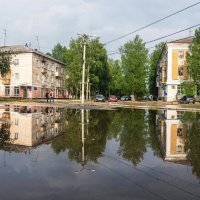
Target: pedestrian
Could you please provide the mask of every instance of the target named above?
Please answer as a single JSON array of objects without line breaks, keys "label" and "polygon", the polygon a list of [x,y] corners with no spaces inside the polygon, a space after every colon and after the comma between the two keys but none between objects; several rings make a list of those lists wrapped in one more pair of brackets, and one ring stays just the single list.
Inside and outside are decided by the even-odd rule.
[{"label": "pedestrian", "polygon": [[53,102],[54,102],[54,96],[53,91],[52,89],[49,95],[50,99],[50,103]]},{"label": "pedestrian", "polygon": [[49,92],[47,91],[45,95],[47,103],[48,103],[49,97]]}]

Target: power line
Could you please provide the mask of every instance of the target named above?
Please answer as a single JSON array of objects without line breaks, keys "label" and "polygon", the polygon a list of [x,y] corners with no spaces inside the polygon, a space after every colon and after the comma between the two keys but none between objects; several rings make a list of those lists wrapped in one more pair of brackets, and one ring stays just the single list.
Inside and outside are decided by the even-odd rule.
[{"label": "power line", "polygon": [[103,44],[106,45],[113,42],[123,38],[127,36],[140,31],[157,23],[162,21],[175,15],[184,11],[197,5],[200,4],[200,2],[198,2],[196,3],[191,5],[187,7],[173,13],[167,16],[153,22],[144,26],[133,31],[128,33],[116,38],[105,43]]},{"label": "power line", "polygon": [[[200,24],[199,24],[192,26],[181,30],[167,35],[160,37],[150,41],[145,42],[145,44],[147,44],[160,40],[168,37],[179,33],[183,32],[187,30],[189,30],[196,27],[200,26]],[[120,54],[118,53],[120,53],[119,50],[114,50],[116,51],[113,51],[109,54],[108,55]],[[152,46],[151,48],[153,48]],[[148,49],[150,49],[149,47]]]}]

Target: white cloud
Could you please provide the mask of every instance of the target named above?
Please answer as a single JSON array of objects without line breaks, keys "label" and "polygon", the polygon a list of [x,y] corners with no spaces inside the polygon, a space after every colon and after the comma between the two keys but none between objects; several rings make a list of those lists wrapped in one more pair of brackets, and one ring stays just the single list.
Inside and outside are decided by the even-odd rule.
[{"label": "white cloud", "polygon": [[[29,0],[0,0],[0,30],[5,28],[8,30],[7,37],[7,44],[19,44],[32,43],[33,48],[37,46],[35,36],[39,34],[40,43],[43,51],[48,51],[58,42],[68,45],[70,39],[77,37],[77,32],[91,34],[96,34],[101,37],[102,42],[106,42],[136,29],[183,8],[196,2],[197,1],[177,0],[176,1],[170,0],[166,1],[154,0],[95,0],[33,0],[35,1]],[[139,32],[145,41],[170,33],[199,23],[199,11],[200,5],[199,5],[144,30]],[[128,40],[134,37],[134,34],[106,46],[108,50],[116,50]],[[0,44],[3,44],[3,32],[0,32]],[[181,35],[188,35],[189,31]]]}]

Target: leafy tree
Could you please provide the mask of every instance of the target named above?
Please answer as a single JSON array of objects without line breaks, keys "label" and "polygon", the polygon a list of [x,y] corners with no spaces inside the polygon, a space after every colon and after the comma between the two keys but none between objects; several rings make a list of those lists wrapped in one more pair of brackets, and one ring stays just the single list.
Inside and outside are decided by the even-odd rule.
[{"label": "leafy tree", "polygon": [[109,96],[110,94],[121,95],[126,94],[125,87],[123,87],[124,85],[124,78],[122,74],[122,68],[121,68],[119,60],[114,60],[116,61],[109,59],[108,61],[110,72],[110,77],[109,92]]},{"label": "leafy tree", "polygon": [[196,88],[194,82],[191,81],[187,82],[186,81],[182,83],[181,86],[183,90],[183,94],[191,96],[194,96],[195,94]]},{"label": "leafy tree", "polygon": [[129,89],[129,94],[134,94],[137,98],[141,95],[145,93],[146,87],[146,82],[145,84],[146,76],[146,69],[148,61],[148,51],[145,47],[145,44],[141,38],[137,35],[133,40],[128,42],[124,44],[124,46],[120,48],[122,64],[123,73],[126,81],[127,83],[127,89]]},{"label": "leafy tree", "polygon": [[[109,76],[110,78],[107,57],[107,53],[103,45],[99,41],[97,38],[92,40],[88,40],[87,44],[86,53],[86,75],[85,79],[89,74],[91,89],[91,94],[100,93],[106,94],[108,92]],[[80,94],[82,77],[83,51],[83,44],[82,37],[78,37],[77,39],[71,39],[68,49],[64,46],[58,43],[54,48],[51,53],[53,57],[65,63],[66,63],[66,70],[68,75],[68,79],[66,80],[66,84],[69,91],[74,94],[75,94],[77,98]]]},{"label": "leafy tree", "polygon": [[15,54],[10,50],[6,51],[2,50],[0,50],[0,75],[3,77],[8,73],[10,72],[10,67],[12,63],[12,56]]},{"label": "leafy tree", "polygon": [[150,58],[150,62],[148,74],[148,81],[149,93],[155,96],[158,96],[158,91],[156,85],[157,69],[157,63],[163,48],[165,44],[162,42],[158,44],[157,44],[154,51],[153,52],[152,54],[151,52]]},{"label": "leafy tree", "polygon": [[187,55],[188,69],[189,73],[192,79],[197,87],[198,91],[199,90],[200,76],[200,44],[200,28],[199,28],[195,31],[194,40],[193,38],[193,42],[189,47],[189,52],[188,50],[186,57]]}]

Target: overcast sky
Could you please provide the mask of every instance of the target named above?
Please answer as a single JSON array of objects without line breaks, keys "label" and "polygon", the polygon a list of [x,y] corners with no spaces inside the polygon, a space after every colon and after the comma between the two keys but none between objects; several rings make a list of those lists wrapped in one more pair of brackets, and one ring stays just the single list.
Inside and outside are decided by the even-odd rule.
[{"label": "overcast sky", "polygon": [[[50,51],[56,43],[60,42],[62,44],[68,46],[71,38],[76,38],[78,33],[85,33],[91,35],[95,35],[99,36],[102,43],[106,42],[141,27],[158,19],[166,16],[181,9],[199,1],[197,0],[0,0],[0,45],[3,45],[4,41],[4,34],[3,29],[7,29],[6,45],[9,45],[31,43],[33,48],[37,48],[36,34],[38,35],[41,49],[44,52]],[[145,42],[200,23],[200,4],[164,21],[154,25],[142,31],[138,32]],[[105,46],[109,52],[117,49],[126,42],[133,38],[135,34],[129,36]],[[183,33],[164,40],[176,39],[189,36],[189,30]],[[156,45],[153,43],[146,46],[149,47]],[[194,34],[194,28],[191,33]]]}]

